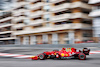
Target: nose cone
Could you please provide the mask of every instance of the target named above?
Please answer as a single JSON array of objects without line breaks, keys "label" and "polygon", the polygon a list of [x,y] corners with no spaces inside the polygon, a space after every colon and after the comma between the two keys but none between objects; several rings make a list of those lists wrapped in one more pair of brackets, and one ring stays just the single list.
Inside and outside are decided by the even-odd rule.
[{"label": "nose cone", "polygon": [[33,59],[31,60],[38,60],[38,57],[36,56],[31,58]]}]

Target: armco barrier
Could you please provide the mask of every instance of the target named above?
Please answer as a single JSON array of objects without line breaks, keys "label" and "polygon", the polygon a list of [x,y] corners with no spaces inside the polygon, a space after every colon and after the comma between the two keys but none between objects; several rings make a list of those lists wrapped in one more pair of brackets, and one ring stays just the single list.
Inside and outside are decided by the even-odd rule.
[{"label": "armco barrier", "polygon": [[19,44],[15,45],[11,44],[12,45],[0,45],[0,47],[32,47],[35,48],[36,47],[43,48],[41,47],[46,48],[56,48],[69,47],[76,47],[80,48],[83,47],[81,48],[86,47],[100,47],[100,43],[86,43],[82,44],[41,44],[37,45],[39,44],[33,45],[27,45],[29,44],[25,45],[21,45],[23,44],[17,45]]}]

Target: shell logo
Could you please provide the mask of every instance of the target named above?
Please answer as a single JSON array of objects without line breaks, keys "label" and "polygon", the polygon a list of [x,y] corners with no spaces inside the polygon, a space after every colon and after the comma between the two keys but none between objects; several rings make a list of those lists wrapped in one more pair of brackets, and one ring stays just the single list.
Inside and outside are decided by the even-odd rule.
[{"label": "shell logo", "polygon": [[65,55],[68,56],[68,54]]},{"label": "shell logo", "polygon": [[64,56],[66,54],[62,53],[61,52],[61,56]]}]

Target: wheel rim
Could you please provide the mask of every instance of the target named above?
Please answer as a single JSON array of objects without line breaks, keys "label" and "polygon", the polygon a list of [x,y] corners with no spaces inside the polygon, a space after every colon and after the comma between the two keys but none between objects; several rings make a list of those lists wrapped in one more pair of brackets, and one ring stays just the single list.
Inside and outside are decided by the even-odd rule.
[{"label": "wheel rim", "polygon": [[80,55],[80,58],[83,59],[84,59],[84,55]]},{"label": "wheel rim", "polygon": [[42,55],[40,55],[39,58],[42,59],[45,57]]}]

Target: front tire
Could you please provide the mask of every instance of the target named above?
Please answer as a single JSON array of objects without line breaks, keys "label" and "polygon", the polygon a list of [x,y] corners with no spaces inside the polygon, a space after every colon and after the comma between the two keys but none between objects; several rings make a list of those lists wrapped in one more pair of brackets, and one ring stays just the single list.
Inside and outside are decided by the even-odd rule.
[{"label": "front tire", "polygon": [[42,60],[46,59],[45,54],[40,54],[39,57],[40,60]]}]

